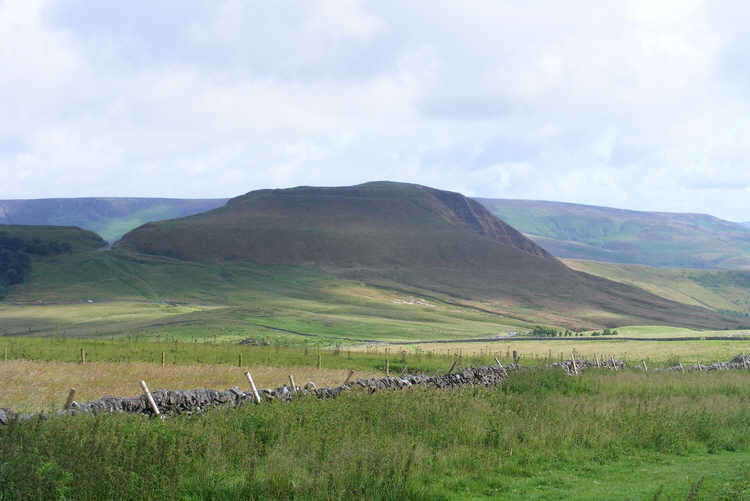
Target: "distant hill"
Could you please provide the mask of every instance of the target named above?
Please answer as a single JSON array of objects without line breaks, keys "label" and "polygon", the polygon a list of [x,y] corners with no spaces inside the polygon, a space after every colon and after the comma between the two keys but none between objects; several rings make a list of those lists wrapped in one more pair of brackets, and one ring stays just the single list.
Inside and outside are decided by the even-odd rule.
[{"label": "distant hill", "polygon": [[572,270],[491,213],[482,205],[459,194],[416,185],[386,182],[378,182],[349,187],[323,188],[306,187],[255,191],[231,200],[223,207],[184,218],[148,223],[126,234],[115,247],[118,252],[154,255],[178,260],[211,263],[248,263],[264,266],[276,265],[310,267],[352,278],[380,279],[473,300],[482,300],[523,317],[541,310],[556,312],[560,321],[592,322],[601,325],[621,325],[639,323],[724,327],[735,326],[734,321],[712,311],[669,301],[636,288]]},{"label": "distant hill", "polygon": [[113,242],[132,229],[147,222],[186,216],[213,209],[226,203],[226,199],[179,199],[157,198],[56,198],[52,199],[20,200],[0,200],[0,224],[76,226],[96,232],[109,242]]},{"label": "distant hill", "polygon": [[555,202],[482,198],[478,200],[496,215],[513,226],[557,257],[672,267],[732,269],[750,269],[750,227],[701,214],[646,212]]}]

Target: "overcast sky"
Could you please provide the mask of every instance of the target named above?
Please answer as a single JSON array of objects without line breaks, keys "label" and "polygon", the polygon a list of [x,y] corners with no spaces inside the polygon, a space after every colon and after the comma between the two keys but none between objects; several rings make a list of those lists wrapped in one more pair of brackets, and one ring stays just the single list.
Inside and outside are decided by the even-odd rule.
[{"label": "overcast sky", "polygon": [[557,200],[636,209],[708,213],[731,220],[750,220],[750,3],[741,1],[466,1],[198,1],[0,0],[0,198],[103,196],[224,197],[262,188],[304,185],[345,185],[383,179],[413,182],[485,197]]}]

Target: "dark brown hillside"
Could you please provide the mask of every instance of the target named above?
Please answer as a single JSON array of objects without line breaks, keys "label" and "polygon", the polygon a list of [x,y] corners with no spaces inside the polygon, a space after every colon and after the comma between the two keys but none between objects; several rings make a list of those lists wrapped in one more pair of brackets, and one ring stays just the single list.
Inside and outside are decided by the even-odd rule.
[{"label": "dark brown hillside", "polygon": [[349,187],[326,188],[310,187],[255,191],[231,200],[223,207],[190,217],[146,224],[125,235],[118,247],[125,250],[202,262],[240,261],[262,265],[306,265],[356,277],[382,279],[442,292],[458,297],[500,304],[523,312],[549,310],[559,318],[584,320],[591,325],[620,325],[628,323],[666,323],[716,328],[734,326],[733,322],[712,311],[671,302],[638,289],[573,271],[476,202],[458,194],[416,185],[386,182],[378,182]]}]

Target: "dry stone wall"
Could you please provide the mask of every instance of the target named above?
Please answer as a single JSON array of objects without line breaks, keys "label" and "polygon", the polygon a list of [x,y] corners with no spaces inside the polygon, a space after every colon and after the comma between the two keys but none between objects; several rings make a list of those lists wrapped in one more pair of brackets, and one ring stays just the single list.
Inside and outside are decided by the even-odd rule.
[{"label": "dry stone wall", "polygon": [[[485,367],[468,368],[456,373],[432,376],[422,375],[412,375],[354,380],[347,384],[334,387],[316,388],[314,383],[292,389],[290,386],[282,386],[275,389],[263,389],[258,391],[262,401],[291,400],[295,394],[318,399],[334,398],[346,392],[358,390],[372,392],[387,390],[400,390],[415,387],[446,389],[455,389],[467,386],[495,386],[501,384],[509,371],[517,370],[517,367],[506,367],[491,366]],[[155,390],[152,395],[162,415],[190,415],[225,406],[239,406],[249,403],[255,403],[253,394],[235,387],[224,391],[211,389],[183,390]],[[69,410],[61,410],[56,415],[98,415],[121,412],[149,415],[154,415],[145,395],[138,397],[117,397],[109,396],[83,403],[73,402]],[[4,425],[13,420],[26,420],[37,416],[46,417],[51,415],[18,414],[8,409],[0,408],[0,425]]]}]

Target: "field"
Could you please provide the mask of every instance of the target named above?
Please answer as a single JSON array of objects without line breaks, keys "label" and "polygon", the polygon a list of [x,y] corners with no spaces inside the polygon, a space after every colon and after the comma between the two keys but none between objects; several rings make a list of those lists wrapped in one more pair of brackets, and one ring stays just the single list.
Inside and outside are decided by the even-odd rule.
[{"label": "field", "polygon": [[575,353],[577,357],[593,360],[595,355],[608,357],[610,356],[636,364],[643,360],[659,364],[693,363],[700,361],[704,363],[729,360],[741,352],[750,353],[750,341],[704,341],[697,339],[693,341],[638,341],[594,340],[568,341],[563,338],[555,341],[527,341],[523,340],[469,343],[422,343],[408,346],[413,350],[443,354],[486,357],[497,353],[509,360],[508,354],[515,350],[526,363],[538,363],[550,356],[553,362],[561,358],[570,359],[571,353]]},{"label": "field", "polygon": [[[677,373],[587,371],[577,379],[543,367],[548,356],[610,354],[637,362],[647,358],[650,367],[676,362],[725,360],[750,349],[750,341],[626,341],[594,339],[405,345],[345,343],[336,348],[313,338],[302,344],[272,337],[269,345],[240,345],[208,337],[192,339],[147,334],[72,337],[70,331],[64,336],[0,336],[0,351],[9,361],[0,363],[0,406],[30,411],[59,409],[69,388],[76,387],[78,400],[94,399],[107,394],[138,395],[138,381],[145,378],[151,388],[246,387],[238,363],[252,372],[260,387],[282,385],[292,373],[298,383],[339,384],[353,368],[356,377],[384,374],[386,358],[392,374],[403,370],[442,374],[456,361],[456,367],[492,364],[495,356],[509,364],[516,349],[523,364],[539,368],[513,376],[503,387],[466,389],[455,392],[420,389],[370,394],[355,392],[330,401],[304,400],[214,411],[200,416],[170,418],[164,424],[138,416],[119,415],[35,420],[0,428],[0,499],[54,498],[61,499],[469,499],[749,499],[750,483],[745,464],[750,460],[750,374],[745,372]],[[82,324],[88,307],[115,308],[109,313],[120,322],[129,321],[117,304],[76,305],[75,322]],[[655,327],[635,327],[624,332],[655,337],[685,332]],[[155,305],[139,305],[164,317]],[[86,352],[87,364],[79,364],[81,348]]]},{"label": "field", "polygon": [[411,390],[370,394],[355,392],[330,401],[304,400],[214,411],[200,416],[173,418],[161,423],[136,416],[114,415],[94,419],[86,417],[33,421],[0,428],[0,496],[4,499],[53,498],[102,499],[568,499],[746,499],[750,494],[750,478],[746,466],[750,458],[750,389],[748,373],[676,374],[609,373],[592,370],[575,379],[557,370],[544,370],[515,374],[501,388],[476,388],[457,391]]}]

